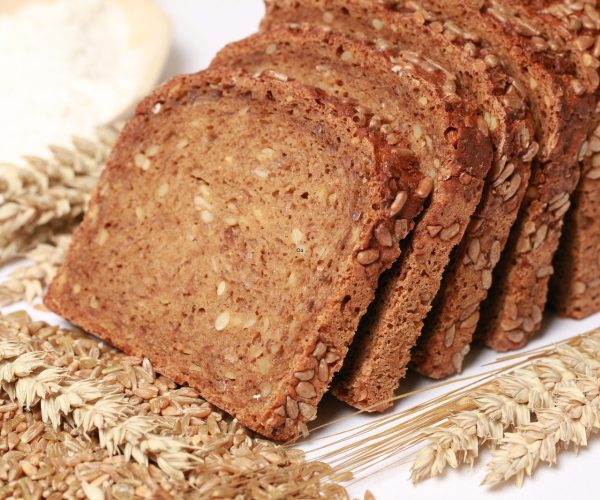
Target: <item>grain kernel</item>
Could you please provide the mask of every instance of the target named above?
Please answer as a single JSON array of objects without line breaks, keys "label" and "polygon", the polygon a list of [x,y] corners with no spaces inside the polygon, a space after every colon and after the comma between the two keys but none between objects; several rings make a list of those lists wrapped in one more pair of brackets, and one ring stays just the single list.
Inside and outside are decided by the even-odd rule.
[{"label": "grain kernel", "polygon": [[202,221],[206,223],[210,223],[214,221],[214,217],[212,213],[209,211],[205,210],[201,212],[201,217]]},{"label": "grain kernel", "polygon": [[151,164],[150,160],[143,154],[139,153],[137,153],[134,157],[134,162],[136,166],[144,171],[146,171],[150,168]]},{"label": "grain kernel", "polygon": [[291,238],[294,243],[299,244],[304,240],[304,234],[299,229],[295,228],[294,228],[291,233]]},{"label": "grain kernel", "polygon": [[285,407],[288,417],[294,420],[298,418],[299,412],[299,410],[298,403],[293,399],[288,396],[286,402]]},{"label": "grain kernel", "polygon": [[377,19],[373,19],[372,21],[372,25],[374,28],[375,29],[379,31],[380,30],[383,28],[384,24],[381,20]]},{"label": "grain kernel", "polygon": [[296,387],[296,391],[299,396],[306,399],[310,399],[316,397],[316,391],[314,387],[310,382],[302,381]]},{"label": "grain kernel", "polygon": [[314,370],[311,369],[303,371],[294,373],[295,378],[296,378],[301,381],[311,381],[314,376]]},{"label": "grain kernel", "polygon": [[165,183],[163,184],[161,184],[157,190],[157,196],[159,197],[163,197],[168,193],[169,189],[169,185]]},{"label": "grain kernel", "polygon": [[229,311],[224,311],[216,318],[215,323],[215,328],[217,331],[221,331],[225,329],[229,323],[230,321],[230,315]]},{"label": "grain kernel", "polygon": [[102,228],[99,232],[96,239],[96,243],[101,246],[105,244],[109,237],[109,233],[106,229]]},{"label": "grain kernel", "polygon": [[368,265],[373,263],[379,260],[380,254],[379,250],[375,249],[369,249],[358,252],[356,256],[357,261],[362,265]]},{"label": "grain kernel", "polygon": [[259,168],[257,168],[253,170],[253,171],[256,176],[264,179],[269,177],[269,173],[267,170]]},{"label": "grain kernel", "polygon": [[158,145],[154,144],[153,144],[146,150],[146,154],[148,157],[152,157],[156,155],[159,151],[160,149]]},{"label": "grain kernel", "polygon": [[400,191],[396,196],[389,209],[389,213],[390,217],[394,217],[399,214],[405,205],[408,198],[408,194],[404,191]]},{"label": "grain kernel", "polygon": [[426,198],[430,195],[433,188],[434,182],[431,177],[424,177],[419,183],[417,188],[415,191],[415,195],[421,198]]},{"label": "grain kernel", "polygon": [[423,132],[422,127],[418,124],[414,124],[412,127],[413,131],[413,135],[416,140],[419,140],[422,136]]},{"label": "grain kernel", "polygon": [[309,404],[302,402],[301,401],[298,405],[300,414],[307,420],[312,420],[315,418],[316,414],[316,408],[313,406]]}]

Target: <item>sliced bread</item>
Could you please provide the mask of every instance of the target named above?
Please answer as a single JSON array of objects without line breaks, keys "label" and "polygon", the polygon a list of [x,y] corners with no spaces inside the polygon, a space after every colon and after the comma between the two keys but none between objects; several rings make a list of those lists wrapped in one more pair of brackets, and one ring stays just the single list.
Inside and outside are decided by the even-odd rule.
[{"label": "sliced bread", "polygon": [[215,70],[174,78],[145,99],[120,136],[64,264],[44,300],[49,309],[132,355],[148,357],[160,373],[196,388],[204,398],[238,418],[246,426],[275,440],[287,440],[306,430],[306,422],[315,418],[317,404],[342,362],[360,318],[372,300],[379,276],[400,254],[394,228],[398,218],[412,220],[423,206],[423,197],[417,196],[423,175],[389,147],[379,132],[355,124],[356,109],[301,85],[265,76],[256,79],[236,71]]},{"label": "sliced bread", "polygon": [[[429,26],[420,13],[401,13],[388,10],[386,5],[364,1],[312,1],[292,2],[278,0],[268,3],[267,16],[262,24],[265,29],[287,22],[310,22],[328,26],[335,30],[342,30],[354,37],[371,40],[379,46],[411,53],[418,67],[420,58],[422,67],[429,68],[432,60],[452,69],[453,78],[460,90],[475,100],[486,125],[490,128],[495,150],[494,165],[481,202],[451,263],[433,311],[439,320],[425,328],[426,339],[420,344],[418,369],[431,376],[442,376],[460,369],[469,342],[454,342],[455,337],[466,336],[469,340],[479,317],[478,306],[490,285],[492,268],[497,261],[524,194],[529,176],[531,158],[538,146],[532,141],[533,125],[522,96],[492,50],[479,48],[477,39],[469,40],[459,37],[452,39],[443,35],[440,23]],[[334,390],[342,399],[364,408],[390,399],[410,360],[411,352],[440,283],[441,273],[429,272],[427,254],[430,240],[436,237],[439,226],[433,224],[424,228],[428,233],[417,246],[425,247],[410,254],[406,275],[401,268],[395,277],[387,282],[378,306],[371,309],[369,316],[370,323],[364,323],[350,352],[351,360],[347,362]],[[387,404],[379,404],[376,409],[383,409]]]},{"label": "sliced bread", "polygon": [[574,67],[564,55],[551,51],[540,51],[539,30],[525,20],[517,18],[510,20],[499,6],[503,5],[502,1],[422,0],[416,4],[435,18],[447,20],[478,36],[484,46],[491,46],[508,64],[508,68],[526,92],[537,127],[536,138],[540,145],[531,180],[517,223],[511,233],[509,243],[496,269],[493,288],[483,307],[478,333],[488,346],[501,351],[522,347],[532,335],[539,330],[547,299],[549,281],[553,272],[552,261],[558,246],[565,215],[570,205],[570,197],[578,182],[580,174],[578,155],[586,135],[594,98],[579,79]]},{"label": "sliced bread", "polygon": [[[580,161],[582,172],[580,181],[572,199],[572,207],[567,214],[561,243],[554,262],[555,272],[551,282],[551,302],[562,316],[581,319],[600,310],[600,110],[597,104],[588,130],[587,142],[581,153]],[[568,58],[574,66],[579,79],[586,85],[588,92],[595,92],[598,98],[600,43],[600,17],[596,1],[568,2],[560,0],[545,0],[541,2],[525,3],[514,0],[504,0],[504,4],[510,7],[502,11],[511,18],[518,16],[534,26],[542,43],[540,48],[549,53],[557,52]]]}]

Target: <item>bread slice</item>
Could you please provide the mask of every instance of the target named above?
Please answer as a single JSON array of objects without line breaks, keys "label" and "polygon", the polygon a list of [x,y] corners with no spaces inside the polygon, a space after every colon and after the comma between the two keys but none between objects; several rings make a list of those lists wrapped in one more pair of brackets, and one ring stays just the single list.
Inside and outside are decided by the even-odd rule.
[{"label": "bread slice", "polygon": [[540,146],[529,189],[517,223],[512,232],[508,246],[495,272],[494,287],[482,310],[482,320],[478,332],[488,346],[501,351],[522,347],[541,326],[542,313],[546,304],[549,280],[553,272],[552,260],[557,249],[565,214],[569,208],[570,197],[579,179],[578,153],[585,138],[590,114],[594,99],[589,95],[566,58],[557,53],[545,53],[538,50],[537,30],[525,21],[521,20],[511,23],[500,9],[502,2],[464,2],[460,0],[423,0],[418,4],[435,18],[445,19],[480,37],[483,44],[493,47],[510,65],[515,77],[526,91],[538,129],[535,137]]},{"label": "bread slice", "polygon": [[[375,2],[359,1],[314,1],[292,2],[278,0],[269,3],[263,28],[267,29],[281,22],[305,21],[326,24],[336,30],[343,30],[356,37],[374,40],[378,45],[403,51],[419,52],[430,60],[442,61],[454,72],[458,88],[474,99],[490,128],[495,150],[495,161],[483,198],[449,269],[440,296],[449,306],[433,310],[438,320],[424,329],[426,342],[421,343],[423,356],[418,367],[425,373],[433,375],[460,369],[469,341],[453,343],[462,334],[470,339],[478,318],[478,306],[489,286],[491,271],[499,256],[527,185],[532,154],[537,146],[532,140],[533,123],[526,113],[527,107],[493,51],[478,46],[477,40],[467,41],[457,37],[452,41],[441,34],[438,25],[426,26],[421,14],[403,15]],[[429,257],[423,257],[430,247],[431,235],[423,234],[421,248],[402,260],[410,259],[406,273],[401,270],[387,284],[382,305],[370,313],[371,325],[364,325],[351,350],[355,364],[345,366],[343,376],[333,389],[344,399],[363,408],[389,400],[405,371],[422,324],[440,282],[441,272],[421,275]],[[426,280],[436,285],[429,288],[422,285]],[[435,235],[436,227],[432,224],[431,232]],[[378,404],[377,409],[385,408],[385,404]]]},{"label": "bread slice", "polygon": [[[291,78],[309,86],[314,86],[331,95],[356,105],[361,112],[374,115],[369,125],[378,127],[397,151],[411,159],[427,181],[423,185],[423,193],[429,193],[435,184],[434,207],[429,206],[428,211],[436,210],[452,203],[464,203],[459,197],[466,197],[469,207],[473,203],[472,199],[481,188],[481,181],[475,178],[469,186],[458,192],[455,186],[456,179],[446,179],[448,172],[464,153],[464,148],[471,144],[473,127],[465,127],[465,123],[477,124],[475,110],[454,92],[448,93],[446,89],[449,82],[443,70],[427,71],[413,65],[411,56],[404,54],[391,55],[363,42],[339,34],[308,26],[300,27],[281,27],[257,34],[227,46],[218,53],[212,63],[214,67],[227,66],[255,74],[265,72],[285,79]],[[414,221],[408,225],[402,221],[398,226],[397,237],[401,239],[413,229]],[[363,124],[365,117],[357,114],[355,121]],[[447,135],[449,130],[456,134],[452,141]],[[440,219],[439,226],[445,222]]]},{"label": "bread slice", "polygon": [[121,135],[65,262],[44,300],[48,308],[132,355],[148,357],[161,373],[197,389],[206,399],[239,419],[243,424],[272,439],[287,440],[306,430],[306,422],[315,418],[317,404],[341,364],[359,320],[373,297],[380,273],[400,255],[394,227],[398,219],[413,220],[424,203],[418,189],[423,176],[387,145],[380,133],[355,124],[356,109],[298,84],[267,77],[253,78],[236,71],[216,70],[173,79],[145,99]]},{"label": "bread slice", "polygon": [[[596,105],[588,131],[586,147],[581,151],[582,176],[572,199],[572,207],[567,214],[561,243],[555,259],[555,273],[551,281],[550,300],[561,315],[581,319],[600,310],[600,110]],[[557,52],[566,56],[574,68],[578,79],[586,86],[589,93],[597,93],[600,78],[598,71],[600,52],[600,15],[593,2],[571,3],[554,0],[548,0],[538,3],[525,3],[514,0],[503,0],[508,8],[503,12],[511,18],[518,16],[534,26],[542,42],[540,48],[549,53]]]}]

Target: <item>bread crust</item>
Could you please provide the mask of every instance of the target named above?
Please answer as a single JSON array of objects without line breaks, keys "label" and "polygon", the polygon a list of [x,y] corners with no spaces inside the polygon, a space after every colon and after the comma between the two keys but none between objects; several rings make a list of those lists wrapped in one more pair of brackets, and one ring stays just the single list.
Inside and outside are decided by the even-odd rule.
[{"label": "bread crust", "polygon": [[561,316],[582,319],[600,310],[600,206],[598,199],[600,192],[600,112],[598,106],[598,85],[600,80],[598,71],[600,15],[594,3],[587,2],[580,6],[557,0],[539,0],[526,4],[506,0],[521,16],[531,21],[541,33],[541,37],[551,43],[555,51],[564,54],[575,67],[578,78],[587,88],[587,92],[595,94],[596,104],[587,133],[586,145],[580,153],[581,178],[572,198],[572,206],[566,216],[563,234],[554,264],[555,272],[551,280],[550,301]]},{"label": "bread crust", "polygon": [[[129,354],[148,357],[159,372],[180,383],[194,386],[204,398],[239,419],[243,424],[265,436],[282,441],[295,438],[316,415],[316,407],[336,371],[340,367],[360,317],[373,298],[380,273],[396,259],[400,249],[393,232],[395,222],[400,217],[412,220],[422,208],[424,198],[414,195],[422,176],[390,149],[379,132],[355,125],[353,118],[357,109],[299,84],[265,76],[253,78],[238,71],[212,70],[169,80],[138,106],[135,117],[127,123],[102,175],[85,218],[74,237],[65,262],[44,298],[48,308]],[[356,207],[358,215],[351,218],[358,231],[342,257],[338,256],[339,278],[322,304],[312,304],[311,323],[299,327],[298,342],[255,340],[280,356],[280,361],[257,379],[258,370],[245,347],[247,339],[263,339],[257,327],[223,331],[230,319],[210,319],[215,328],[198,329],[204,315],[216,308],[207,302],[201,310],[195,301],[207,295],[211,270],[197,267],[201,255],[195,238],[183,233],[200,224],[193,205],[206,200],[196,201],[194,179],[202,179],[204,166],[192,170],[192,180],[178,178],[192,167],[185,162],[185,154],[174,151],[189,145],[178,136],[194,127],[193,116],[210,116],[202,112],[227,101],[242,113],[273,113],[281,119],[296,114],[310,137],[318,138],[333,132],[342,142],[339,167],[365,201]],[[152,154],[165,146],[168,154],[155,169],[146,169],[137,152],[148,141],[157,141]],[[139,213],[130,205],[147,196],[153,201],[145,208],[154,216],[150,227],[136,223]],[[400,193],[410,193],[401,211],[390,209]],[[228,259],[227,241],[234,233],[224,231],[221,255]],[[227,190],[234,194],[246,187],[233,184]],[[348,151],[354,151],[354,162],[345,160]],[[392,240],[391,244],[380,237],[385,232]],[[235,131],[236,123],[231,123],[226,132]],[[272,302],[267,309],[277,310],[278,304]],[[247,256],[231,256],[238,263]],[[260,264],[257,279],[266,270]],[[226,356],[240,357],[235,364]],[[165,179],[173,184],[167,191]],[[229,353],[231,345],[240,347]]]}]

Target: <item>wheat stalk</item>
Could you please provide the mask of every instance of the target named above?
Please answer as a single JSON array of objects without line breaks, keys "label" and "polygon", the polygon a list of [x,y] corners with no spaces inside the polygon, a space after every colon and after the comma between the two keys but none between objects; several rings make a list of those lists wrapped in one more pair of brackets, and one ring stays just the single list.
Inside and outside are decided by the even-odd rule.
[{"label": "wheat stalk", "polygon": [[85,210],[100,173],[104,166],[109,152],[116,139],[120,126],[111,126],[98,129],[95,140],[74,138],[72,148],[50,147],[52,155],[49,159],[26,157],[24,163],[19,165],[0,164],[0,260],[0,264],[25,253],[58,232],[70,232]]},{"label": "wheat stalk", "polygon": [[[458,453],[474,458],[480,444],[489,443],[495,447],[484,484],[495,484],[514,478],[520,486],[526,476],[530,476],[541,462],[554,464],[560,450],[570,445],[576,448],[587,445],[588,436],[599,430],[600,344],[600,332],[595,331],[582,338],[578,336],[569,343],[549,349],[544,358],[533,360],[527,368],[515,370],[502,376],[496,381],[484,385],[470,398],[475,410],[445,417],[443,422],[425,432],[430,443],[418,452],[412,470],[413,481],[417,482],[443,472],[448,464],[455,468],[459,462],[453,457]],[[493,410],[489,403],[499,393],[505,393],[504,403],[518,408],[518,418],[507,418],[506,408]],[[502,425],[493,430],[488,426],[490,416]],[[482,418],[483,424],[475,426],[471,422]]]},{"label": "wheat stalk", "polygon": [[[478,458],[481,447],[488,446],[495,450],[486,483],[491,485],[514,478],[518,485],[543,462],[552,463],[565,446],[586,446],[589,435],[598,431],[598,393],[600,385],[600,328],[547,347],[505,357],[501,361],[511,363],[475,376],[449,380],[417,392],[423,392],[453,384],[464,384],[459,388],[395,414],[383,416],[341,432],[318,439],[307,457],[329,463],[340,474],[350,471],[358,481],[390,467],[412,462],[412,478],[415,483],[442,473],[449,467],[457,467],[463,464],[473,465]],[[539,435],[544,428],[551,437]],[[394,399],[406,398],[410,393]]]},{"label": "wheat stalk", "polygon": [[71,238],[71,234],[56,234],[48,236],[48,241],[38,244],[31,250],[23,255],[30,262],[21,265],[11,272],[7,279],[0,284],[0,307],[15,304],[20,301],[31,303],[39,299],[56,274],[65,257]]}]

